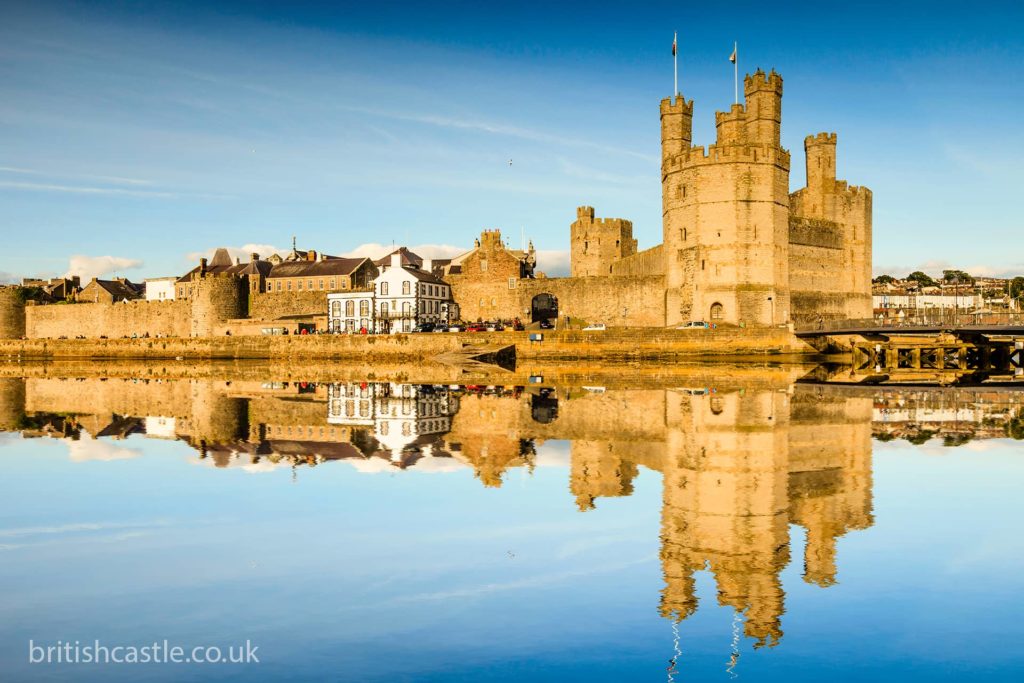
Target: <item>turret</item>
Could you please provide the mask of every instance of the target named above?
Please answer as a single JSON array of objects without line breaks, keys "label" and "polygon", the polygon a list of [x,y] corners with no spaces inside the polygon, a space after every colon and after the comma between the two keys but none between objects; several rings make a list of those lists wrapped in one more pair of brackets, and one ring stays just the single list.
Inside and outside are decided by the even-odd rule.
[{"label": "turret", "polygon": [[571,225],[570,232],[571,245],[570,260],[571,276],[576,277],[606,275],[611,274],[612,264],[637,252],[637,242],[632,235],[632,222],[619,218],[595,218],[594,208],[588,206],[577,207],[577,220]]},{"label": "turret", "polygon": [[753,76],[747,75],[744,80],[744,91],[747,115],[747,136],[749,141],[769,144],[777,146],[780,144],[781,108],[783,89],[782,77],[773,70],[767,75],[759,68]]},{"label": "turret", "polygon": [[806,165],[807,187],[813,191],[818,190],[831,190],[834,186],[836,179],[836,151],[837,137],[835,133],[822,133],[805,137],[804,143],[806,159]]},{"label": "turret", "polygon": [[12,286],[2,286],[0,290],[0,338],[17,339],[24,337],[26,332],[25,292],[22,287]]},{"label": "turret", "polygon": [[678,155],[689,149],[692,139],[692,126],[693,100],[688,102],[682,97],[677,95],[674,99],[670,98],[663,99],[660,104],[661,133],[662,149],[662,160]]},{"label": "turret", "polygon": [[248,294],[246,281],[242,278],[227,274],[207,274],[194,277],[191,304],[191,337],[202,337],[222,334],[227,321],[245,317],[248,309]]}]

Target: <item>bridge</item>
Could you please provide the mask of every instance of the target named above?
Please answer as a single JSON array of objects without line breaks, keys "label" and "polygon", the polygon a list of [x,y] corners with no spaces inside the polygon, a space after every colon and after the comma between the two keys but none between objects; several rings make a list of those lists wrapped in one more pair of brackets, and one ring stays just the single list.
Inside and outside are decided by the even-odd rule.
[{"label": "bridge", "polygon": [[948,311],[936,311],[894,318],[819,321],[806,323],[794,329],[796,335],[819,347],[832,345],[852,351],[853,359],[852,368],[842,381],[855,382],[912,382],[952,384],[998,381],[1024,382],[1024,313],[960,313]]}]

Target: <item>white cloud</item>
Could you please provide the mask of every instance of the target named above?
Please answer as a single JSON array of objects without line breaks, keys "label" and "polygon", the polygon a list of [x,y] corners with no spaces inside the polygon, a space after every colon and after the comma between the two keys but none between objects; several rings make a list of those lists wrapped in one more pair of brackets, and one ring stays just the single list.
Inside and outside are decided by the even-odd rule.
[{"label": "white cloud", "polygon": [[69,459],[74,462],[97,461],[108,461],[130,459],[142,456],[141,449],[119,446],[111,442],[93,439],[76,440],[68,441]]},{"label": "white cloud", "polygon": [[94,277],[98,278],[102,276],[139,268],[144,264],[142,260],[107,255],[101,256],[72,255],[65,276],[79,275],[84,282]]},{"label": "white cloud", "polygon": [[536,269],[550,277],[561,277],[568,276],[570,272],[570,253],[566,250],[539,250],[536,252],[537,258],[537,264]]},{"label": "white cloud", "polygon": [[[467,247],[440,244],[409,245],[407,248],[421,257],[435,259],[443,259],[452,258],[468,251]],[[377,243],[364,243],[352,250],[339,255],[352,258],[365,257],[373,259],[378,259],[397,249],[400,245],[384,245]]]}]

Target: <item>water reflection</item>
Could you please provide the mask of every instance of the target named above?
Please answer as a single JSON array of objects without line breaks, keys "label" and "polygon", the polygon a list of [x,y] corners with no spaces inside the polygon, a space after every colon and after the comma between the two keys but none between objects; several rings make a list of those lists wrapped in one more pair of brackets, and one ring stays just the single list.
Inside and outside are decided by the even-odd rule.
[{"label": "water reflection", "polygon": [[598,387],[558,388],[402,384],[383,382],[308,383],[211,380],[165,380],[0,378],[0,430],[20,432],[24,438],[49,437],[115,445],[82,453],[97,460],[131,456],[115,442],[135,436],[186,441],[199,459],[217,468],[306,468],[341,460],[362,471],[451,470],[469,468],[485,487],[500,487],[510,470],[537,466],[537,444],[547,440],[570,440],[569,489],[580,512],[595,508],[602,498],[629,496],[641,467],[660,472],[663,476],[660,557],[664,582],[658,610],[674,624],[698,611],[695,573],[707,570],[717,586],[718,604],[734,610],[731,672],[739,655],[740,632],[757,646],[775,646],[782,640],[786,595],[779,575],[791,559],[791,526],[806,531],[801,573],[805,582],[827,588],[839,580],[838,538],[872,526],[872,440],[904,439],[918,444],[936,438],[950,446],[974,439],[1024,436],[1024,400],[1016,393],[991,390],[853,389],[807,385],[755,390],[711,387],[608,390]]}]

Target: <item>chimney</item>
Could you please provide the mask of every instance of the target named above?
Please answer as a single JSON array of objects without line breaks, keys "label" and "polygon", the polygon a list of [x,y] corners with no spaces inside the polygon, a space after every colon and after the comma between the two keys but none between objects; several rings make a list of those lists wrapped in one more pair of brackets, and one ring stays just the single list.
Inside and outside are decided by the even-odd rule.
[{"label": "chimney", "polygon": [[428,273],[432,273],[433,264],[433,260],[428,258],[424,258],[422,262],[422,270]]},{"label": "chimney", "polygon": [[207,262],[208,264],[207,258],[203,257],[200,260],[200,274],[205,275],[207,271]]},{"label": "chimney", "polygon": [[259,261],[259,254],[255,252],[254,252],[252,253],[251,254],[251,262],[254,263]]},{"label": "chimney", "polygon": [[402,256],[400,252],[396,252],[391,255],[391,259],[390,266],[393,268],[401,268]]},{"label": "chimney", "polygon": [[327,259],[327,255],[322,253],[320,255],[320,261],[326,261]]},{"label": "chimney", "polygon": [[235,261],[235,265],[240,265],[240,257],[236,257]]},{"label": "chimney", "polygon": [[316,261],[317,259],[317,252],[314,250],[309,250],[307,253],[307,260],[310,261]]}]

